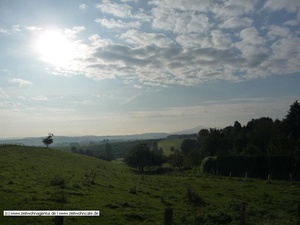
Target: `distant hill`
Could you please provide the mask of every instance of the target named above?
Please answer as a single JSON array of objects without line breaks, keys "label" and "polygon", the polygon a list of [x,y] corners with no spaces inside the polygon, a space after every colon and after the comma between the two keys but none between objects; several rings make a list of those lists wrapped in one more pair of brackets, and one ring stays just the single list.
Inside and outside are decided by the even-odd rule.
[{"label": "distant hill", "polygon": [[[169,135],[166,133],[145,133],[143,134],[124,135],[108,136],[79,136],[75,137],[63,136],[54,136],[54,141],[52,145],[50,146],[54,146],[71,145],[69,144],[74,143],[87,144],[93,142],[95,143],[105,141],[103,140],[118,141],[126,141],[137,140],[158,139],[163,139],[167,137]],[[13,139],[2,139],[0,140],[0,144],[16,144],[30,146],[41,146],[45,145],[42,142],[43,137],[25,137],[27,138]]]},{"label": "distant hill", "polygon": [[184,130],[183,130],[175,132],[173,132],[169,135],[173,135],[175,134],[179,135],[190,134],[198,134],[198,132],[202,129],[207,129],[207,127],[203,126],[198,126],[190,129]]},{"label": "distant hill", "polygon": [[[144,140],[151,139],[164,139],[171,135],[171,136],[175,135],[193,135],[198,133],[202,129],[207,127],[202,126],[198,126],[193,128],[185,130],[169,133],[145,133],[141,134],[123,135],[116,135],[96,136],[92,135],[71,137],[69,136],[54,136],[54,141],[52,146],[62,146],[69,145],[73,143],[87,144],[91,142],[97,143],[98,142],[102,142],[103,140],[118,141]],[[17,144],[29,146],[43,146],[42,139],[45,137],[25,137],[27,138],[7,139],[0,138],[0,144],[8,143],[9,144]]]}]

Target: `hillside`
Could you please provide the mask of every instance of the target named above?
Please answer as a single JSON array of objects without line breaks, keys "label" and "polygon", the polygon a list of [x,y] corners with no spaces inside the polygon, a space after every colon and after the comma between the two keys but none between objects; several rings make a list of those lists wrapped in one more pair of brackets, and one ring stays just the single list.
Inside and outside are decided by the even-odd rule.
[{"label": "hillside", "polygon": [[[137,173],[122,163],[118,162],[109,163],[98,159],[77,154],[63,152],[49,148],[25,147],[0,147],[0,210],[53,210],[57,209],[72,210],[101,210],[101,217],[66,217],[64,224],[68,225],[75,224],[79,225],[88,224],[162,224],[164,207],[171,206],[174,210],[174,224],[228,224],[232,225],[239,224],[239,209],[241,202],[247,202],[247,224],[295,224],[296,212],[300,190],[299,184],[281,181],[273,181],[268,185],[265,180],[251,180],[245,181],[240,178],[212,177],[196,177],[192,174],[182,173],[174,171],[164,175],[147,172],[143,175]],[[0,214],[1,225],[42,224],[54,224],[51,217],[4,217]],[[186,193],[190,194],[188,199]]]},{"label": "hillside", "polygon": [[182,142],[185,138],[174,138],[170,139],[164,139],[159,141],[158,143],[158,147],[163,149],[165,155],[168,156],[172,153],[170,149],[172,148],[170,147],[174,147],[176,149],[180,149],[180,146]]}]

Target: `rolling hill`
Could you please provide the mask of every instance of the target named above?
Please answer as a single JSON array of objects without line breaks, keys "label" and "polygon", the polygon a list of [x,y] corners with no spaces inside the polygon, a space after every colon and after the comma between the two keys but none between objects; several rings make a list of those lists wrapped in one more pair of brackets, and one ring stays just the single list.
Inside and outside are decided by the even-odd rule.
[{"label": "rolling hill", "polygon": [[[88,224],[163,224],[163,212],[165,207],[172,207],[174,211],[174,224],[211,224],[239,224],[241,202],[247,202],[247,218],[248,224],[295,224],[296,212],[300,190],[299,183],[292,183],[281,181],[273,181],[268,185],[265,180],[250,179],[246,182],[241,178],[230,178],[214,176],[206,177],[197,177],[191,172],[180,173],[176,171],[170,171],[164,174],[158,174],[150,171],[140,174],[129,168],[121,162],[107,162],[94,158],[47,148],[16,146],[0,147],[0,210],[101,210],[101,217],[66,217],[64,224],[68,225],[75,224],[79,225]],[[0,219],[2,225],[41,224],[54,224],[52,217],[5,217],[1,214]]]}]

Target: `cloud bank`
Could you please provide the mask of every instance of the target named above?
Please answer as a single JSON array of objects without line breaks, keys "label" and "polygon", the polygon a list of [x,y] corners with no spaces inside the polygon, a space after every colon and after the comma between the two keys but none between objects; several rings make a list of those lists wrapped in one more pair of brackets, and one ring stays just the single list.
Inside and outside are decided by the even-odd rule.
[{"label": "cloud bank", "polygon": [[[67,67],[57,67],[52,69],[54,74],[83,74],[92,79],[109,79],[120,78],[136,87],[148,86],[191,85],[219,80],[223,80],[235,82],[274,75],[292,74],[300,71],[300,52],[299,48],[300,38],[299,26],[300,16],[300,3],[296,0],[281,1],[277,0],[270,0],[262,2],[257,0],[248,0],[244,1],[232,0],[213,1],[203,0],[200,5],[198,0],[185,1],[181,0],[170,0],[134,1],[124,0],[120,2],[107,0],[103,0],[94,6],[99,13],[93,22],[110,34],[93,33],[87,38],[80,38],[75,35],[86,28],[82,27],[73,32],[72,36],[78,55]],[[81,4],[78,9],[87,9],[87,5]]]}]

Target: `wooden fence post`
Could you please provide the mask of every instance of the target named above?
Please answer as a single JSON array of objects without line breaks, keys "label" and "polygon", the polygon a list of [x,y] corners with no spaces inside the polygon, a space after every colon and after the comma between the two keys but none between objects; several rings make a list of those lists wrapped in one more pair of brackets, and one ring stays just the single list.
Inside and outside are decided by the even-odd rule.
[{"label": "wooden fence post", "polygon": [[271,182],[271,176],[272,175],[268,174],[267,183],[270,184]]},{"label": "wooden fence post", "polygon": [[62,216],[55,216],[55,225],[63,225],[64,217]]},{"label": "wooden fence post", "polygon": [[242,203],[241,206],[241,223],[239,224],[243,225],[246,225],[246,203]]},{"label": "wooden fence post", "polygon": [[298,201],[297,210],[297,225],[300,225],[300,200]]},{"label": "wooden fence post", "polygon": [[173,213],[173,209],[169,207],[168,207],[164,209],[164,225],[172,225],[172,219]]}]

